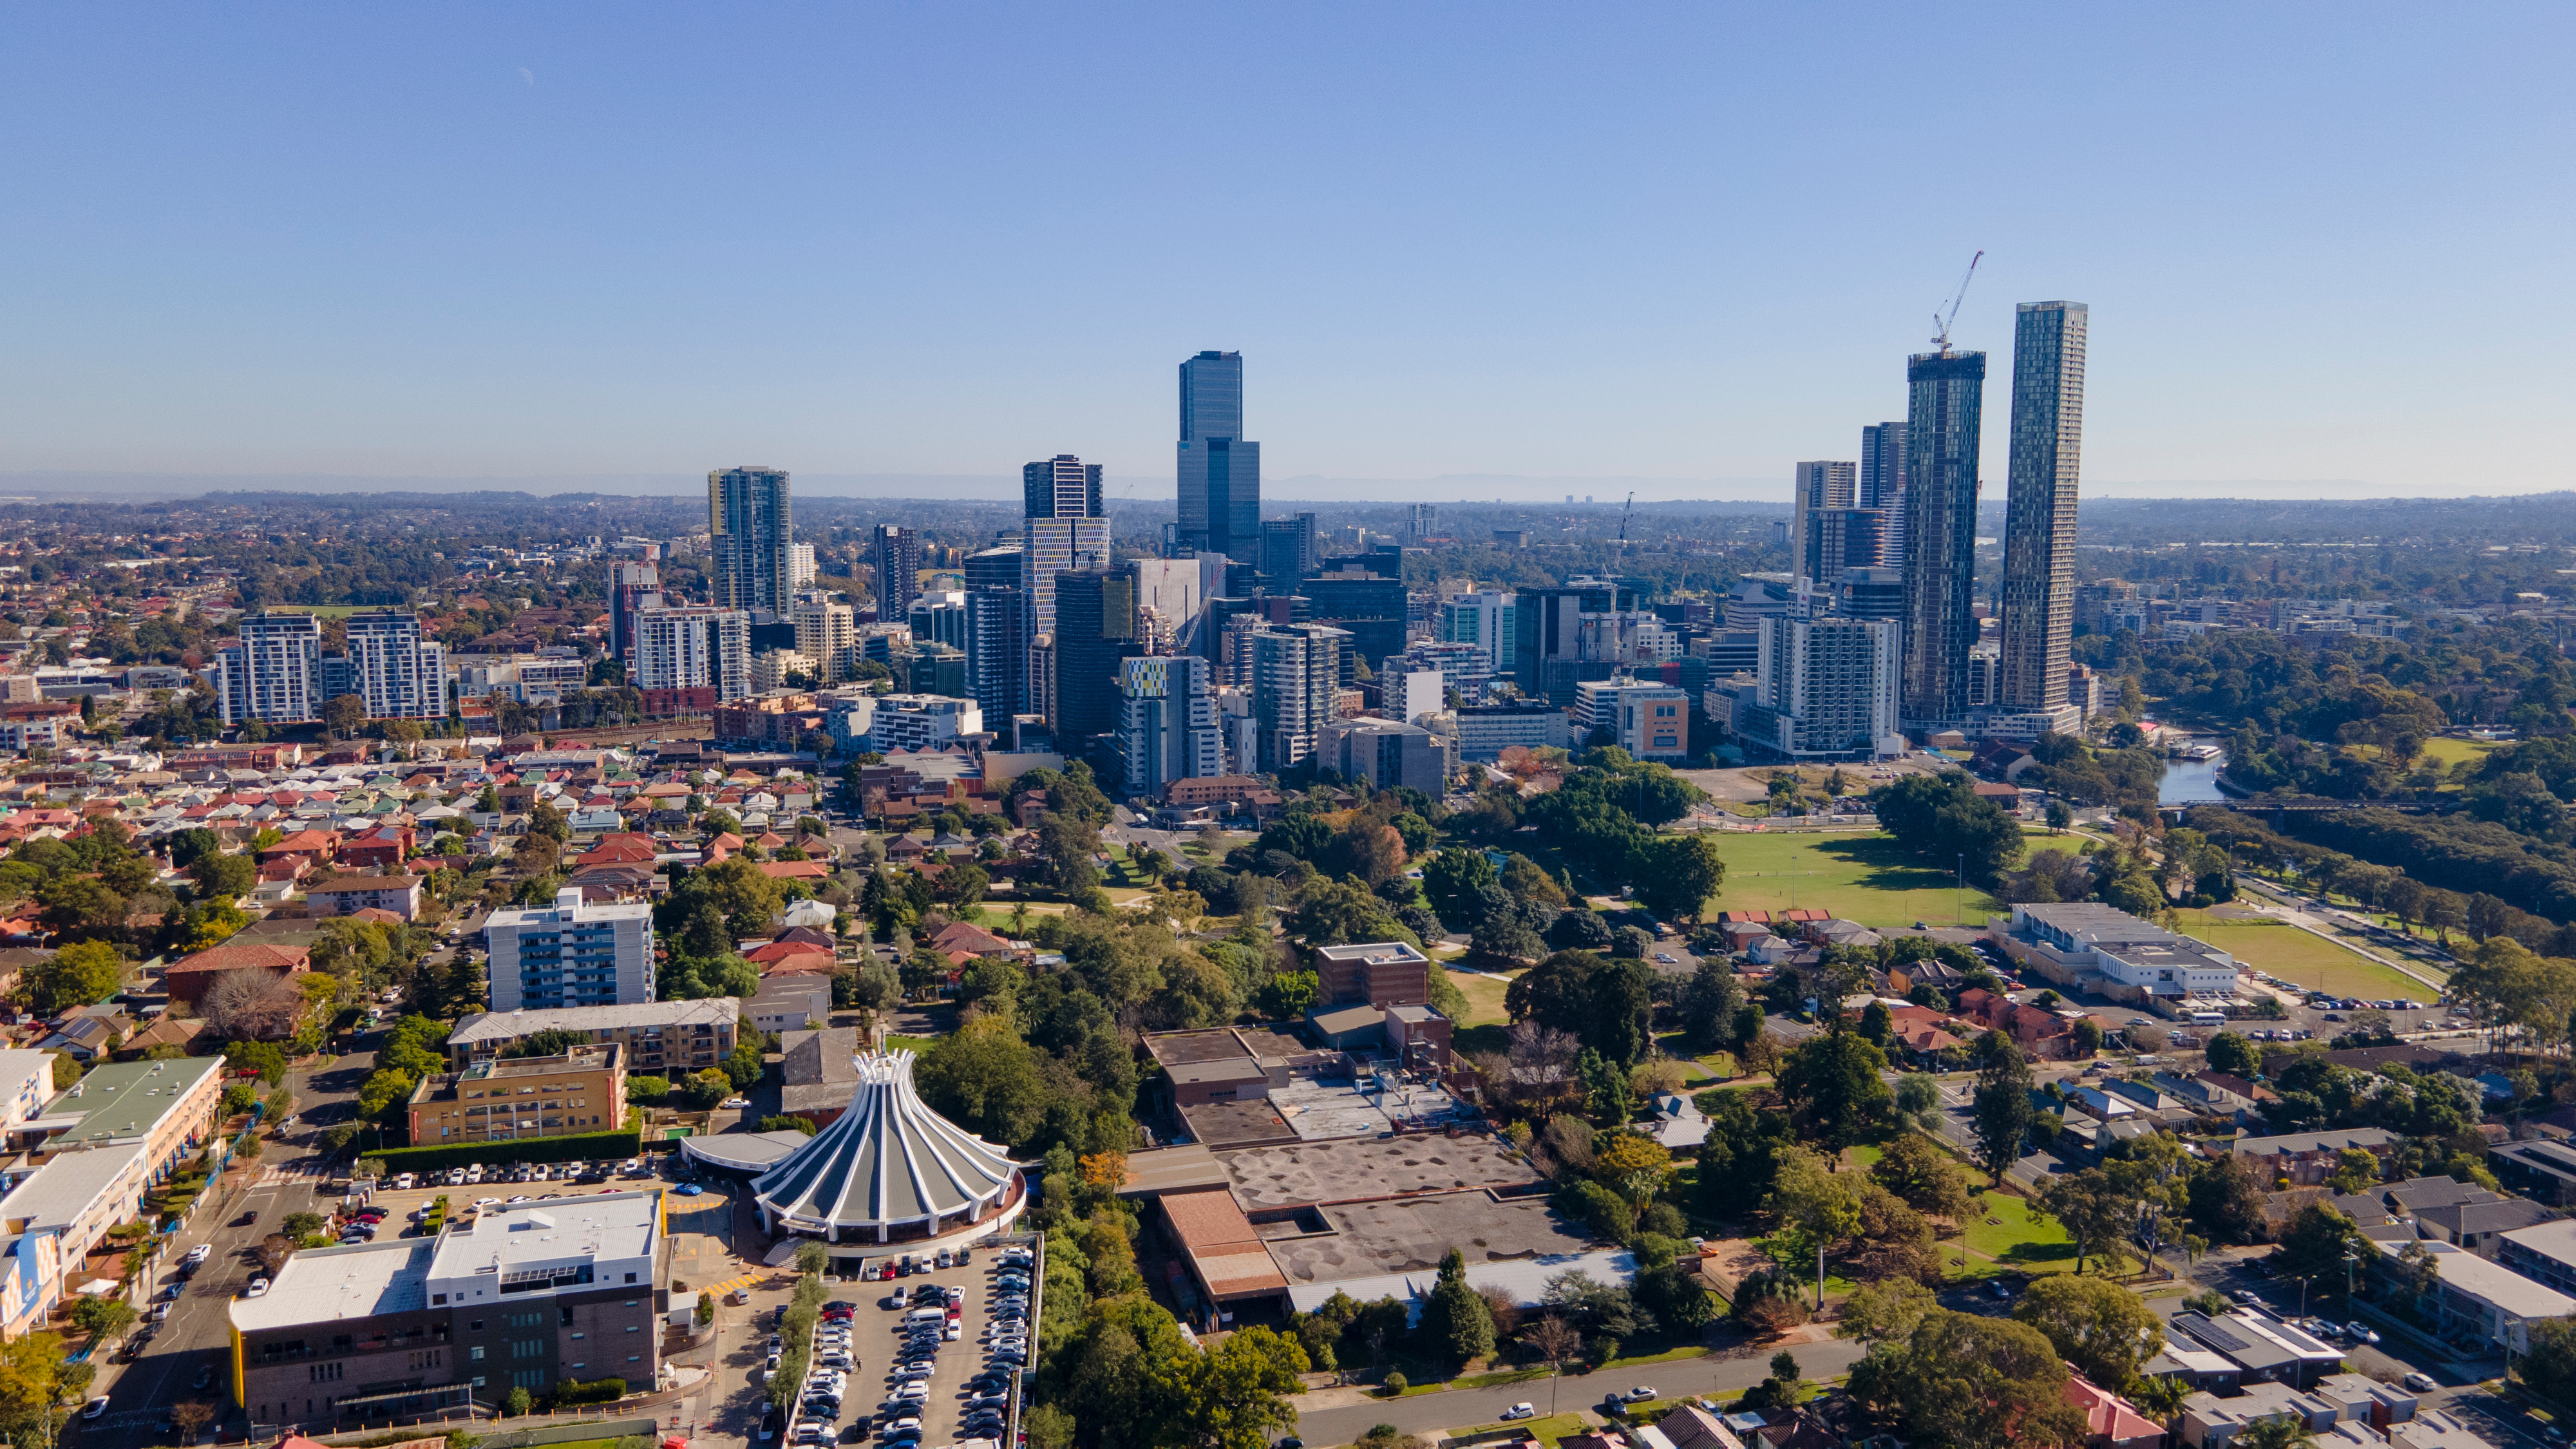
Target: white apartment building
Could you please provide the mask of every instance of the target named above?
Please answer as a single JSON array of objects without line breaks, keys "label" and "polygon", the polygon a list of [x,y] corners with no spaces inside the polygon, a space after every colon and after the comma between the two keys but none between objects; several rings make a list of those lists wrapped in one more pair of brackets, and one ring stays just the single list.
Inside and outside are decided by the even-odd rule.
[{"label": "white apartment building", "polygon": [[489,957],[489,999],[494,1012],[630,1004],[653,1001],[655,981],[654,940],[650,906],[644,903],[587,905],[578,886],[559,890],[552,906],[493,912],[484,930]]},{"label": "white apartment building", "polygon": [[1519,700],[1484,705],[1464,706],[1453,712],[1460,760],[1475,762],[1496,760],[1507,748],[1569,749],[1576,738],[1567,711],[1540,700]]},{"label": "white apartment building", "polygon": [[1617,745],[1639,760],[1678,761],[1688,757],[1689,694],[1676,686],[1616,679],[1578,682],[1570,723],[1577,741],[1589,740],[1597,729],[1609,728]]},{"label": "white apartment building", "polygon": [[1352,641],[1351,632],[1314,623],[1260,628],[1250,632],[1253,715],[1256,721],[1257,770],[1271,774],[1292,768],[1316,752],[1324,725],[1336,717],[1333,698],[1340,687],[1342,661]]},{"label": "white apartment building", "polygon": [[857,655],[858,635],[855,609],[846,604],[824,599],[799,600],[794,610],[795,652],[813,661],[820,668],[819,679],[824,684],[837,684],[850,678]]},{"label": "white apartment building", "polygon": [[1160,796],[1170,781],[1226,774],[1209,662],[1194,655],[1127,657],[1119,661],[1120,706],[1118,740],[1125,771],[1125,789],[1130,796]]},{"label": "white apartment building", "polygon": [[1899,733],[1900,623],[1829,615],[1806,619],[1782,616],[1763,620],[1759,630],[1759,682],[1754,711],[1739,710],[1734,729],[1769,749],[1790,757],[1867,755]]},{"label": "white apartment building", "polygon": [[890,694],[875,697],[854,708],[870,710],[864,730],[869,748],[882,753],[939,748],[966,736],[982,733],[985,728],[981,708],[974,700],[927,694]]},{"label": "white apartment building", "polygon": [[255,719],[270,723],[306,722],[319,718],[322,628],[320,618],[309,614],[268,614],[240,620],[241,643],[219,652],[215,687],[222,723],[232,727]]},{"label": "white apartment building", "polygon": [[559,700],[565,693],[585,687],[588,677],[587,665],[581,659],[539,656],[512,656],[495,660],[486,656],[474,656],[476,662],[459,665],[452,687],[457,699],[478,698],[497,695],[527,704]]},{"label": "white apartment building", "polygon": [[366,702],[368,719],[447,719],[447,648],[435,640],[421,638],[419,614],[389,610],[379,613],[349,615],[349,685]]},{"label": "white apartment building", "polygon": [[648,595],[636,614],[636,652],[631,664],[630,683],[650,696],[657,691],[687,692],[689,697],[679,702],[706,707],[745,698],[752,694],[748,612],[702,606],[665,606],[658,595]]},{"label": "white apartment building", "polygon": [[2014,943],[2055,967],[2052,979],[2075,981],[2090,972],[2153,997],[2231,996],[2237,988],[2239,969],[2231,954],[2100,903],[2017,904],[2012,910],[2010,934]]}]

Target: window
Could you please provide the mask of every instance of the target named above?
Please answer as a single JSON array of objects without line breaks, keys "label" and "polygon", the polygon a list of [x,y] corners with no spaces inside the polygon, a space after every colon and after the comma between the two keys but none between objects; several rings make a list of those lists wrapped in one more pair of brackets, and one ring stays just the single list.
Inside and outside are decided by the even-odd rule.
[{"label": "window", "polygon": [[560,1326],[571,1327],[575,1321],[575,1309],[569,1305],[560,1307]]},{"label": "window", "polygon": [[485,1356],[485,1348],[481,1345],[471,1345],[469,1349],[469,1361],[482,1361]]},{"label": "window", "polygon": [[308,1381],[313,1382],[337,1381],[344,1377],[344,1364],[337,1362],[312,1365],[308,1367]]},{"label": "window", "polygon": [[625,1332],[632,1333],[639,1332],[640,1328],[637,1326],[631,1325],[625,1328]]}]

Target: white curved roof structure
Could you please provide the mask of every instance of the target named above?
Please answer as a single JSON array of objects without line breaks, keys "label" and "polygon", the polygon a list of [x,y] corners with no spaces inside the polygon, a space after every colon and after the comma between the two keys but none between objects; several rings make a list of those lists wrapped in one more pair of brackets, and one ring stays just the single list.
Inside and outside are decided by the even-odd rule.
[{"label": "white curved roof structure", "polygon": [[860,1080],[848,1109],[806,1143],[753,1180],[755,1198],[772,1224],[839,1242],[888,1241],[937,1235],[947,1225],[972,1223],[1011,1203],[1020,1188],[1019,1174],[1005,1150],[981,1140],[932,1111],[917,1097],[912,1078],[914,1052],[899,1050],[887,1055],[863,1054],[854,1059]]}]

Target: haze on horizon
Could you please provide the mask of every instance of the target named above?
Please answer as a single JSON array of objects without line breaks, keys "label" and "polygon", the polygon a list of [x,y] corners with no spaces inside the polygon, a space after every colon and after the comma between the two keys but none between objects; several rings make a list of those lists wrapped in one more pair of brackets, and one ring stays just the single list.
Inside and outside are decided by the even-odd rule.
[{"label": "haze on horizon", "polygon": [[0,294],[22,342],[0,364],[0,489],[111,475],[386,479],[688,478],[729,463],[770,462],[805,478],[1008,477],[1023,459],[1075,451],[1149,498],[1171,487],[1175,364],[1204,346],[1246,354],[1247,425],[1282,500],[1388,480],[1429,497],[1543,499],[1633,483],[1644,498],[1781,497],[1794,459],[1855,456],[1861,424],[1905,415],[1903,369],[1972,252],[1986,251],[1953,340],[1989,352],[1985,477],[2002,484],[2013,303],[2065,297],[2091,306],[2085,485],[2096,496],[2475,496],[2576,486],[2566,459],[2570,98],[2554,69],[2576,23],[2563,9],[2248,11],[2211,5],[2149,12],[1683,9],[1618,12],[1424,5],[1397,10],[693,9],[352,11],[16,10],[0,24],[19,63],[0,97],[11,213]]}]

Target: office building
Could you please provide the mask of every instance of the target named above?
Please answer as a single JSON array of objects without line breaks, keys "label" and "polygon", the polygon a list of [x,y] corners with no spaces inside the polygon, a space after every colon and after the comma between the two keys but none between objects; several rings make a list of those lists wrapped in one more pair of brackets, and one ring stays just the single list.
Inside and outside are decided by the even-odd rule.
[{"label": "office building", "polygon": [[1259,573],[1276,591],[1294,591],[1298,581],[1321,566],[1322,554],[1314,513],[1302,512],[1287,518],[1264,520],[1259,523],[1257,563]]},{"label": "office building", "polygon": [[1159,797],[1172,781],[1225,774],[1209,662],[1199,657],[1182,656],[1125,657],[1119,663],[1117,736],[1127,795]]},{"label": "office building", "polygon": [[702,711],[753,695],[748,615],[742,611],[701,606],[665,606],[658,595],[651,595],[636,612],[636,656],[630,661],[629,682],[643,694],[646,714],[661,715]]},{"label": "office building", "polygon": [[772,618],[784,615],[792,597],[794,568],[789,475],[785,471],[760,467],[741,467],[712,471],[708,476],[712,563],[709,579],[715,606],[754,612]]},{"label": "office building", "polygon": [[1408,597],[1399,573],[1391,577],[1362,568],[1334,568],[1307,578],[1298,590],[1312,601],[1312,618],[1350,632],[1353,652],[1375,672],[1390,655],[1400,655],[1407,641]]},{"label": "office building", "polygon": [[1562,585],[1520,590],[1513,616],[1515,645],[1510,662],[1515,681],[1525,697],[1545,699],[1561,707],[1572,707],[1576,682],[1607,679],[1617,672],[1616,631],[1612,631],[1613,656],[1601,657],[1602,631],[1596,627],[1587,634],[1586,621],[1606,615],[1627,615],[1637,613],[1637,590],[1612,579],[1579,578]]},{"label": "office building", "polygon": [[1260,515],[1260,444],[1245,440],[1242,360],[1240,353],[1204,351],[1179,365],[1180,435],[1177,446],[1178,500],[1176,542],[1180,550],[1218,552],[1240,561],[1256,562]]},{"label": "office building", "polygon": [[1768,621],[1762,631],[1757,702],[1764,713],[1750,722],[1739,715],[1740,733],[1771,752],[1793,758],[1812,756],[1868,756],[1898,730],[1899,626],[1894,620],[1822,616],[1810,619],[1781,618]]},{"label": "office building", "polygon": [[445,647],[422,636],[416,613],[384,611],[352,614],[345,619],[354,692],[363,697],[369,719],[439,720],[449,715]]},{"label": "office building", "polygon": [[1015,536],[990,548],[967,555],[961,568],[967,591],[988,587],[1020,587],[1022,580],[1021,557],[1024,545],[1022,539]]},{"label": "office building", "polygon": [[1456,592],[1440,604],[1435,634],[1440,642],[1474,645],[1483,653],[1485,670],[1491,673],[1508,672],[1516,633],[1517,594],[1506,591]]},{"label": "office building", "polygon": [[1816,593],[1830,594],[1850,570],[1879,567],[1883,562],[1883,515],[1873,510],[1854,508],[1810,509],[1805,518],[1803,565]]},{"label": "office building", "polygon": [[538,1057],[481,1060],[452,1073],[431,1073],[423,1078],[407,1104],[411,1146],[441,1146],[571,1135],[615,1130],[626,1118],[625,1072],[618,1044],[577,1045],[566,1052]]},{"label": "office building", "polygon": [[1977,642],[1978,624],[1972,612],[1982,390],[1986,361],[1984,353],[1947,351],[1908,358],[1909,412],[1906,432],[1905,563],[1907,606],[1903,632],[1899,711],[1908,726],[1940,727],[1963,719],[1968,711],[1968,651]]},{"label": "office building", "polygon": [[873,560],[876,576],[878,621],[893,622],[903,620],[919,590],[918,580],[922,567],[922,546],[917,529],[881,524],[873,529]]},{"label": "office building", "polygon": [[1257,770],[1269,774],[1294,768],[1316,753],[1324,725],[1336,717],[1333,703],[1350,637],[1345,631],[1316,623],[1258,626],[1248,632],[1253,716],[1256,730]]},{"label": "office building", "polygon": [[631,659],[634,645],[634,614],[644,596],[659,592],[658,567],[654,562],[617,562],[609,563],[611,653],[621,660]]},{"label": "office building", "polygon": [[257,720],[267,723],[295,723],[319,719],[322,625],[315,615],[270,613],[240,620],[240,644],[221,651],[218,657],[217,697],[223,724],[229,727]]},{"label": "office building", "polygon": [[2017,306],[2003,571],[2001,579],[2002,658],[1997,707],[2014,713],[2063,709],[2072,631],[2079,472],[2089,311],[2083,303],[2052,301]]},{"label": "office building", "polygon": [[1105,518],[1102,500],[1102,465],[1082,463],[1077,456],[1066,454],[1024,465],[1024,519]]},{"label": "office building", "polygon": [[1026,671],[1027,707],[1017,712],[1033,712],[1054,718],[1047,704],[1057,689],[1051,670],[1055,649],[1057,575],[1065,573],[1108,569],[1111,559],[1110,525],[1105,518],[1073,517],[1033,517],[1026,519],[1021,584],[1028,611],[1022,628],[1031,659]]},{"label": "office building", "polygon": [[821,684],[837,684],[852,678],[858,642],[856,611],[850,606],[831,599],[810,598],[798,600],[794,608],[795,652],[815,662]]},{"label": "office building", "polygon": [[1468,762],[1496,761],[1507,749],[1571,748],[1575,738],[1567,709],[1541,700],[1519,700],[1460,707],[1451,713],[1456,723],[1459,757]]},{"label": "office building", "polygon": [[495,1011],[620,1005],[653,1001],[655,988],[654,935],[649,904],[586,904],[580,887],[564,887],[550,906],[498,911],[488,917],[484,932],[489,958],[489,1001]]},{"label": "office building", "polygon": [[1890,567],[1900,567],[1904,557],[1903,536],[1905,497],[1905,424],[1899,420],[1863,426],[1857,485],[1857,506],[1879,512],[1883,519],[1883,558]]},{"label": "office building", "polygon": [[1856,507],[1858,463],[1835,461],[1810,461],[1793,464],[1793,514],[1790,534],[1793,551],[1791,575],[1819,581],[1823,576],[1815,550],[1811,517],[1820,510],[1844,510]]},{"label": "office building", "polygon": [[1452,739],[1411,723],[1363,717],[1333,720],[1325,725],[1319,744],[1317,765],[1341,774],[1347,781],[1364,781],[1372,791],[1407,786],[1437,799],[1444,793],[1451,765]]},{"label": "office building", "polygon": [[1439,669],[1389,669],[1382,683],[1387,716],[1403,722],[1417,722],[1422,715],[1442,713],[1446,708],[1447,680]]},{"label": "office building", "polygon": [[1203,618],[1207,601],[1224,593],[1225,556],[1216,552],[1202,552],[1186,557],[1132,560],[1129,566],[1135,581],[1140,636],[1155,653],[1200,653]]},{"label": "office building", "polygon": [[966,600],[963,591],[936,590],[923,592],[910,605],[909,624],[916,644],[937,644],[963,650],[966,637]]},{"label": "office building", "polygon": [[1112,733],[1119,721],[1119,660],[1144,652],[1137,638],[1134,578],[1126,573],[1096,569],[1063,572],[1056,577],[1055,711],[1049,718],[1068,758],[1080,749],[1075,740]]},{"label": "office building", "polygon": [[1576,736],[1587,743],[1597,741],[1604,730],[1610,735],[1609,741],[1636,758],[1670,763],[1686,759],[1689,752],[1688,725],[1691,695],[1677,686],[1629,679],[1578,682],[1570,723]]},{"label": "office building", "polygon": [[918,645],[908,659],[904,674],[905,686],[911,693],[941,695],[958,698],[973,698],[969,688],[966,657],[962,650],[940,645]]},{"label": "office building", "polygon": [[1024,631],[1028,613],[1027,594],[1015,584],[1006,586],[981,586],[969,589],[965,596],[966,624],[965,657],[967,692],[975,699],[986,717],[1005,722],[1024,709],[1027,699],[1028,643]]},{"label": "office building", "polygon": [[298,1251],[277,1272],[269,1293],[228,1303],[230,1391],[255,1424],[311,1432],[497,1409],[515,1389],[548,1398],[560,1384],[618,1379],[645,1391],[658,1382],[664,1254],[662,1194],[658,1190],[556,1198],[490,1207],[468,1220],[453,1219],[434,1236]]}]

